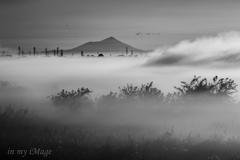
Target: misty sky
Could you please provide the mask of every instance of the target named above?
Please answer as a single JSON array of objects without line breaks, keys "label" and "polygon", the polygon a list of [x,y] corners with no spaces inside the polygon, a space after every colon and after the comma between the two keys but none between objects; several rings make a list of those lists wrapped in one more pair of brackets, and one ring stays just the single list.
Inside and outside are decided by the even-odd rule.
[{"label": "misty sky", "polygon": [[[51,48],[59,47],[65,49],[73,48],[89,41],[98,41],[112,36],[137,48],[144,49],[153,49],[165,45],[173,45],[184,39],[194,39],[206,35],[213,36],[220,32],[224,32],[233,30],[240,31],[240,23],[239,19],[240,13],[240,0],[145,0],[0,0],[0,45],[3,47],[8,47],[16,49],[19,46],[26,50],[32,49],[35,45],[36,49],[42,50],[46,47]],[[137,36],[136,32],[149,33],[160,33],[160,35],[147,35]]]}]

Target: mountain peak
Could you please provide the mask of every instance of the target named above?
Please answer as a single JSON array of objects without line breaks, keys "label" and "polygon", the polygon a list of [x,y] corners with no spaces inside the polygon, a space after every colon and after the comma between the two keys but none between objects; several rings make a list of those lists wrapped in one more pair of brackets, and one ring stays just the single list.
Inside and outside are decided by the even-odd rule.
[{"label": "mountain peak", "polygon": [[127,47],[129,51],[139,52],[143,52],[143,50],[138,49],[131,46],[127,44],[122,42],[111,36],[110,37],[100,41],[93,42],[89,42],[75,48],[69,50],[67,51],[74,52],[82,52],[80,51],[89,52],[117,52],[121,53],[126,52],[126,47]]},{"label": "mountain peak", "polygon": [[117,39],[111,36],[108,38],[106,39]]},{"label": "mountain peak", "polygon": [[107,38],[101,41],[112,40],[117,40],[117,39],[111,36],[112,37]]}]

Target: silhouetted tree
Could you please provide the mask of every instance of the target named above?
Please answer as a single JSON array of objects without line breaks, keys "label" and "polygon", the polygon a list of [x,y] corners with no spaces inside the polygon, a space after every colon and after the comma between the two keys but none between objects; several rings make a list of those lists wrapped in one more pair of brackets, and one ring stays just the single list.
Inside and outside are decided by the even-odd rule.
[{"label": "silhouetted tree", "polygon": [[34,55],[35,57],[36,52],[36,48],[35,47],[33,49]]},{"label": "silhouetted tree", "polygon": [[19,57],[21,54],[21,47],[19,45],[18,50]]},{"label": "silhouetted tree", "polygon": [[57,49],[57,55],[58,57],[59,50],[58,46]]},{"label": "silhouetted tree", "polygon": [[45,55],[47,56],[48,55],[48,51],[46,47],[45,49]]}]

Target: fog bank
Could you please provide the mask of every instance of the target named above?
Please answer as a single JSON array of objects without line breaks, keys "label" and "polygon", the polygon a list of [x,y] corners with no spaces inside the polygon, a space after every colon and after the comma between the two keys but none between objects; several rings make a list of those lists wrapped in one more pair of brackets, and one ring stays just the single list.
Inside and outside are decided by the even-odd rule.
[{"label": "fog bank", "polygon": [[202,67],[200,68],[207,67],[212,67],[224,69],[224,68],[239,67],[240,57],[240,32],[236,31],[226,32],[220,33],[215,36],[206,36],[197,38],[193,41],[189,40],[184,40],[180,42],[174,46],[170,46],[160,47],[155,50],[151,54],[153,58],[148,61],[147,65],[152,66],[156,65],[161,66],[181,66]]}]

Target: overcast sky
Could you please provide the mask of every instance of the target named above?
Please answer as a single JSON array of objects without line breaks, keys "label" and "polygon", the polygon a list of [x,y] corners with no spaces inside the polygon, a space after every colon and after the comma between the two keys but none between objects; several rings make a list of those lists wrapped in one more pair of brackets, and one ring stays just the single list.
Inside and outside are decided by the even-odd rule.
[{"label": "overcast sky", "polygon": [[[194,39],[201,36],[214,35],[218,33],[233,30],[240,31],[240,0],[0,0],[0,44],[4,47],[10,47],[15,49],[19,46],[26,50],[32,49],[34,46],[41,50],[46,47],[51,48],[59,47],[65,49],[69,49],[80,45],[89,41],[98,41],[112,36],[137,48],[144,49],[153,49],[165,45],[172,45],[184,39]],[[136,35],[137,32],[155,34],[161,33],[158,35]]]}]

